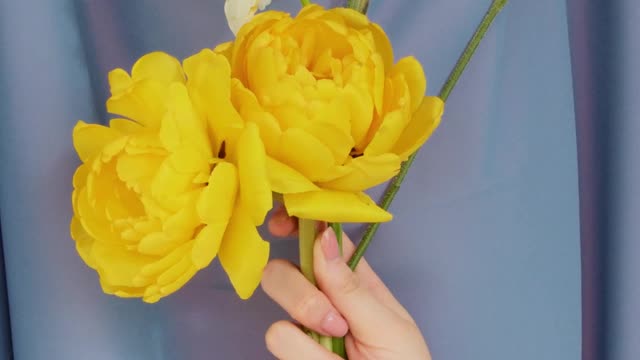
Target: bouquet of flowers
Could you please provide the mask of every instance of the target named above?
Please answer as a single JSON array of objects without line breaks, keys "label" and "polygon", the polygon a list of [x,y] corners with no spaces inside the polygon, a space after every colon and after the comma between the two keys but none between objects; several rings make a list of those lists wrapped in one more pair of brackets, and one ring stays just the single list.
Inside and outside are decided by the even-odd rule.
[{"label": "bouquet of flowers", "polygon": [[[73,142],[82,163],[76,170],[73,180],[71,235],[84,262],[98,273],[103,292],[117,296],[141,298],[150,304],[177,291],[200,270],[208,266],[217,256],[239,297],[247,300],[258,286],[269,257],[269,245],[256,231],[276,202],[281,203],[288,215],[299,218],[300,268],[309,281],[314,282],[312,248],[319,226],[332,225],[340,242],[343,223],[371,223],[349,264],[354,270],[380,224],[393,219],[388,208],[418,150],[437,128],[444,110],[444,104],[486,30],[507,0],[494,1],[438,96],[426,96],[427,82],[421,64],[412,56],[395,61],[392,46],[383,29],[365,16],[369,1],[347,1],[347,7],[327,9],[304,0],[297,16],[278,11],[257,12],[269,4],[269,0],[227,0],[224,9],[236,39],[209,49],[204,49],[181,61],[162,51],[142,55],[129,72],[118,68],[108,74],[111,96],[106,103],[107,111],[115,116],[106,127],[79,121],[73,131]],[[310,331],[309,335],[331,350],[345,357],[342,340],[326,338]],[[364,191],[392,179],[382,202],[378,205]]]}]

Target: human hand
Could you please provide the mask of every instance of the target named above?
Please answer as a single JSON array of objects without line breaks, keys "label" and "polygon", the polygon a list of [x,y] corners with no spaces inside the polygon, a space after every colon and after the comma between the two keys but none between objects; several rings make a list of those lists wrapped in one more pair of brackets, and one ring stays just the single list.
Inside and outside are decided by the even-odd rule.
[{"label": "human hand", "polygon": [[[319,236],[314,247],[314,270],[319,289],[311,284],[294,264],[280,259],[272,260],[263,271],[262,289],[297,321],[306,327],[324,335],[338,337],[346,335],[345,344],[348,358],[352,360],[368,359],[383,360],[431,360],[429,350],[417,325],[407,311],[395,298],[365,260],[361,260],[355,272],[351,271],[346,262],[355,250],[353,243],[344,234],[343,239],[343,256],[340,256],[336,236],[331,228],[327,228]],[[341,358],[330,352],[317,343],[290,321],[278,321],[269,328],[265,336],[267,347],[271,353],[279,359],[337,360]],[[297,223],[295,218],[288,217],[284,209],[279,208],[269,221],[269,229],[275,236],[288,236],[296,231]]]}]

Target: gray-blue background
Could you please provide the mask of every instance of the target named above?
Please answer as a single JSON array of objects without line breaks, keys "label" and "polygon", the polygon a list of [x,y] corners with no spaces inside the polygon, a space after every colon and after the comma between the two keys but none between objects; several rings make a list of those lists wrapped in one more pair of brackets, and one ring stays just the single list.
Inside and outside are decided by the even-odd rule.
[{"label": "gray-blue background", "polygon": [[[588,135],[599,137],[595,116],[631,116],[638,105],[631,100],[638,85],[614,86],[593,60],[608,33],[591,36],[595,28],[608,29],[597,9],[608,8],[605,1],[568,1],[552,0],[513,0],[494,25],[449,101],[442,125],[422,151],[393,208],[397,220],[383,226],[367,257],[421,325],[436,359],[580,359],[582,344],[580,215],[586,232],[585,218],[620,230],[620,243],[632,246],[632,214],[639,214],[637,198],[619,196],[623,216],[614,217],[585,199],[602,189],[588,181],[610,162],[585,158],[583,152],[594,149]],[[132,1],[0,0],[0,217],[7,287],[0,287],[1,352],[22,359],[265,359],[263,334],[269,323],[286,316],[259,291],[248,303],[237,299],[218,264],[198,274],[182,291],[155,305],[105,296],[100,291],[96,274],[82,263],[69,236],[71,176],[78,163],[71,144],[71,130],[77,119],[105,122],[106,72],[115,67],[129,67],[141,54],[160,49],[181,57],[231,38],[222,13],[222,0],[138,0]],[[490,0],[373,0],[369,16],[383,25],[393,42],[397,56],[416,55],[428,73],[430,95],[436,93]],[[617,271],[633,272],[632,254],[617,248],[619,257],[603,265],[597,261],[599,232],[589,232],[594,238],[582,238],[594,263],[586,263],[593,275],[585,280],[590,310],[585,315],[585,357],[597,356],[598,328],[617,319],[619,337],[609,342],[616,359],[627,359],[639,346],[626,335],[639,327],[625,316],[639,298],[637,282],[626,280],[598,288],[599,267],[615,262]],[[638,122],[629,122],[606,133],[621,133],[620,152],[637,155]],[[630,190],[638,181],[638,167],[628,155],[624,175],[607,182]],[[618,13],[625,21],[615,29],[631,35],[640,7],[631,0]],[[272,257],[295,257],[294,242],[274,241]],[[609,113],[599,101],[619,101],[612,89],[626,90],[619,113]],[[600,302],[601,291],[622,289],[631,295]],[[619,304],[612,316],[595,316],[605,302]],[[296,10],[299,6],[296,0],[274,0],[275,7]],[[618,56],[638,59],[637,40]],[[576,146],[576,124],[594,125],[591,133],[579,127],[580,147]],[[578,173],[584,202],[579,209]],[[579,173],[577,149],[582,150]]]}]

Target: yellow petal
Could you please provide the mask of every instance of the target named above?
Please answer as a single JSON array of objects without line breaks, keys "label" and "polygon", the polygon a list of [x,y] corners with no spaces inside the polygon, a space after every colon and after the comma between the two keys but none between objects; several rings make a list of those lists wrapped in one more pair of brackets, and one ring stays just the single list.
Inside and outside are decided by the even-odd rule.
[{"label": "yellow petal", "polygon": [[399,156],[389,153],[377,156],[369,156],[367,155],[358,157],[349,162],[345,166],[353,169],[350,173],[338,179],[328,182],[319,184],[322,188],[353,192],[363,191],[378,185],[390,179],[398,173],[402,162]]},{"label": "yellow petal", "polygon": [[382,58],[384,66],[386,72],[390,71],[393,65],[394,58],[392,45],[388,37],[383,30],[379,25],[374,23],[370,23],[370,29],[373,36],[376,47],[376,51],[379,53]]},{"label": "yellow petal", "polygon": [[112,119],[109,124],[110,128],[111,128],[120,132],[123,134],[134,134],[142,130],[143,128],[141,125],[133,121],[126,119]]},{"label": "yellow petal", "polygon": [[243,209],[241,203],[235,210],[224,237],[219,252],[219,259],[239,297],[243,299],[248,299],[259,285],[263,270],[268,260],[269,254],[269,243],[262,239],[252,221],[248,212]]},{"label": "yellow petal", "polygon": [[274,192],[283,194],[286,193],[295,193],[315,191],[320,189],[306,177],[297,171],[290,167],[270,157],[267,157],[267,166],[269,178],[269,181]]},{"label": "yellow petal", "polygon": [[93,248],[93,256],[96,261],[96,266],[102,281],[112,286],[134,286],[133,281],[136,276],[145,265],[153,261],[154,258],[137,253],[128,251],[120,247],[106,245],[96,241]]},{"label": "yellow petal", "polygon": [[[198,116],[192,103],[185,85],[178,83],[173,83],[169,88],[168,110],[162,120],[161,137],[168,150],[176,150],[176,146],[192,146],[208,158],[212,157],[212,152],[207,131],[207,126],[202,118]],[[178,145],[174,142],[165,142],[168,131],[174,131],[177,130],[178,140]]]},{"label": "yellow petal", "polygon": [[176,264],[182,259],[187,256],[192,247],[192,243],[186,243],[171,251],[169,254],[161,258],[142,267],[139,275],[146,277],[153,277],[157,276]]},{"label": "yellow petal", "polygon": [[194,188],[193,181],[195,174],[191,174],[177,171],[172,165],[170,159],[166,159],[159,167],[151,183],[151,187],[150,188],[152,196],[163,206],[168,208],[177,210],[180,207],[173,203],[175,198]]},{"label": "yellow petal", "polygon": [[168,96],[168,84],[159,82],[154,80],[143,80],[135,82],[128,90],[115,94],[107,100],[106,106],[109,113],[120,115],[133,120],[148,128],[155,129],[159,128],[162,117],[166,109],[166,103]]},{"label": "yellow petal", "polygon": [[199,217],[205,224],[226,226],[232,213],[236,199],[238,187],[238,174],[234,164],[224,162],[216,165],[210,176],[208,185],[202,192],[197,203],[197,212]]},{"label": "yellow petal", "polygon": [[230,99],[231,75],[229,62],[224,56],[214,53],[211,49],[206,49],[184,60],[184,68],[188,78],[187,86],[194,105],[201,115],[206,118],[210,138],[215,140],[215,147],[219,148],[222,142],[227,138],[230,131],[242,128],[242,120],[234,108]]},{"label": "yellow petal", "polygon": [[76,242],[76,249],[84,262],[90,267],[94,269],[96,268],[95,261],[91,255],[91,251],[93,246],[94,240],[84,229],[81,224],[78,218],[74,216],[71,221],[70,230],[72,239]]},{"label": "yellow petal", "polygon": [[150,183],[156,173],[164,160],[164,157],[152,155],[134,155],[124,154],[118,157],[116,169],[119,179],[126,183],[128,187],[138,192],[144,191],[148,191]]},{"label": "yellow petal", "polygon": [[180,244],[188,239],[178,237],[170,236],[163,232],[156,232],[144,236],[138,245],[137,249],[140,254],[151,255],[164,255],[170,252],[174,248],[180,245]]},{"label": "yellow petal", "polygon": [[197,270],[194,266],[190,266],[177,278],[174,281],[163,286],[159,290],[162,296],[166,296],[178,290],[183,286],[196,274]]},{"label": "yellow petal", "polygon": [[322,143],[317,139],[303,130],[298,128],[292,128],[283,132],[280,142],[280,151],[275,155],[276,159],[298,171],[312,181],[327,180],[331,177],[330,172],[334,164],[334,160],[332,152]]},{"label": "yellow petal", "polygon": [[292,194],[283,194],[285,206],[289,215],[301,218],[322,221],[343,223],[360,222],[386,222],[392,220],[392,215],[386,211],[377,206],[373,200],[364,193],[345,192],[327,190],[323,191]]},{"label": "yellow petal", "polygon": [[194,265],[197,269],[202,269],[208,266],[218,253],[227,224],[223,224],[207,225],[202,229],[194,240],[194,245],[191,254],[191,258]]},{"label": "yellow petal", "polygon": [[419,148],[428,139],[439,124],[444,110],[444,104],[440,98],[436,97],[425,97],[421,105],[414,114],[412,119],[402,133],[392,151],[399,155],[401,159],[405,160]]},{"label": "yellow petal", "polygon": [[408,120],[404,118],[402,111],[398,110],[386,114],[380,126],[370,143],[366,148],[364,153],[365,155],[374,156],[380,155],[388,152],[393,148],[403,131]]},{"label": "yellow petal", "polygon": [[407,83],[411,99],[411,113],[415,112],[422,102],[427,88],[427,81],[422,67],[418,60],[413,57],[405,57],[398,62],[394,67],[391,76],[402,75]]},{"label": "yellow petal", "polygon": [[86,162],[91,157],[100,153],[105,146],[121,137],[121,134],[114,130],[101,125],[92,124],[88,124],[80,120],[75,126],[73,130],[73,143],[76,150],[81,161]]},{"label": "yellow petal", "polygon": [[184,74],[182,70],[180,62],[175,58],[164,52],[151,52],[143,56],[133,65],[131,74],[134,81],[145,79],[150,79],[164,83],[180,82],[184,82]]},{"label": "yellow petal", "polygon": [[112,95],[120,94],[126,90],[133,85],[133,81],[129,75],[125,70],[119,68],[109,72],[108,77],[108,81],[110,85],[110,90]]},{"label": "yellow petal", "polygon": [[259,136],[259,132],[257,126],[253,123],[247,123],[245,129],[242,133],[237,143],[238,175],[240,183],[240,198],[245,207],[249,212],[255,225],[261,225],[267,213],[272,207],[272,195],[271,188],[267,174],[266,153]]},{"label": "yellow petal", "polygon": [[351,114],[351,134],[356,144],[360,144],[366,136],[372,121],[373,115],[373,101],[370,94],[367,92],[359,89],[352,84],[347,84],[345,87],[344,92],[350,108]]}]

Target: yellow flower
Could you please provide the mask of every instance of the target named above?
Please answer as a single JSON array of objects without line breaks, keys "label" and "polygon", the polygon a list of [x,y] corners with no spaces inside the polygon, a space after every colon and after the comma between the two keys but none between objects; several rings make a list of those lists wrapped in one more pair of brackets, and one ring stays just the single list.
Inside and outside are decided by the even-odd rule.
[{"label": "yellow flower", "polygon": [[268,259],[269,247],[256,230],[273,204],[266,171],[266,155],[256,125],[244,123],[230,101],[231,87],[230,68],[227,59],[208,49],[179,63],[175,58],[160,52],[145,55],[134,65],[130,75],[120,68],[109,73],[112,96],[107,103],[107,111],[127,118],[111,120],[109,127],[78,122],[73,132],[74,145],[82,162],[74,176],[72,235],[81,258],[98,272],[103,291],[122,297],[142,297],[145,302],[154,302],[176,291],[218,256],[240,298],[248,298],[256,288]]},{"label": "yellow flower", "polygon": [[264,10],[271,2],[271,0],[225,0],[224,11],[230,28],[235,35],[242,26],[251,20],[258,10]]},{"label": "yellow flower", "polygon": [[437,97],[425,97],[426,79],[420,63],[414,57],[406,57],[394,64],[392,47],[384,31],[361,14],[351,9],[338,8],[326,10],[315,4],[303,8],[295,19],[282,12],[268,11],[258,15],[240,29],[235,41],[219,45],[215,51],[228,57],[232,71],[232,101],[245,120],[257,124],[267,151],[270,180],[274,191],[283,194],[286,207],[290,214],[309,219],[339,222],[374,222],[391,220],[391,215],[379,208],[362,191],[387,181],[398,172],[401,164],[424,143],[438,125],[444,108],[443,102]]}]

